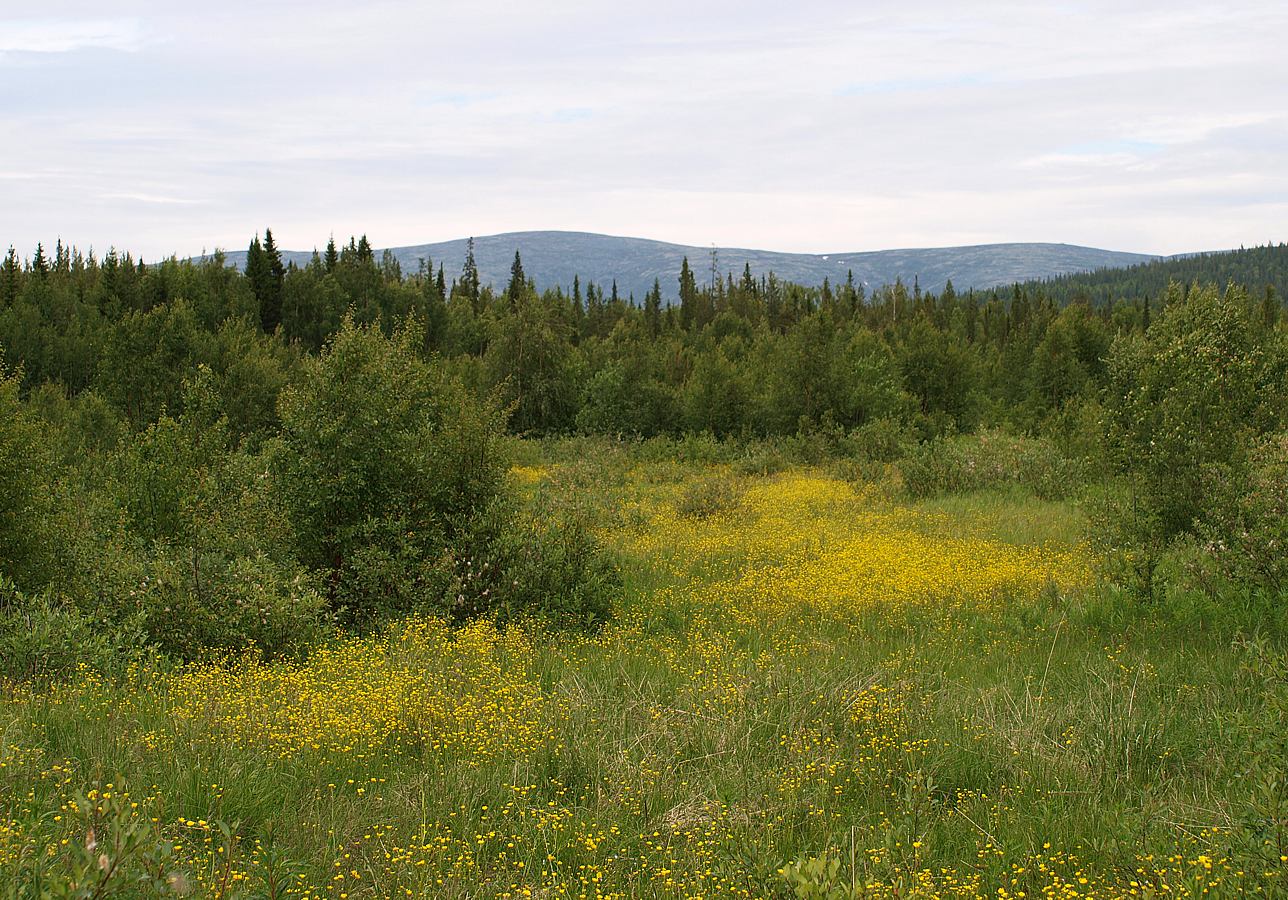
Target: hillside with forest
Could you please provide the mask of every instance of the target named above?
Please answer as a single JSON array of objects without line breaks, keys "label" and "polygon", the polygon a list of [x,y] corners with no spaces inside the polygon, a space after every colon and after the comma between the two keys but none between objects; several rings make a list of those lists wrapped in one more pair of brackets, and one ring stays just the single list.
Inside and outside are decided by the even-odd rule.
[{"label": "hillside with forest", "polygon": [[[676,275],[686,257],[697,273],[699,282],[710,285],[714,277],[724,279],[731,273],[735,278],[749,270],[756,280],[773,273],[781,280],[820,289],[827,280],[834,289],[849,279],[870,288],[901,281],[938,292],[950,278],[960,287],[988,288],[996,285],[1145,262],[1153,256],[1061,244],[1017,243],[954,247],[812,254],[706,246],[690,246],[651,240],[577,232],[527,231],[376,250],[381,258],[387,251],[405,272],[416,272],[423,262],[434,266],[446,259],[449,271],[464,259],[471,240],[481,283],[499,290],[507,283],[514,253],[521,254],[527,273],[542,287],[572,291],[574,280],[612,292],[614,282],[621,297],[642,300],[656,279],[661,284],[664,303],[678,299]],[[283,260],[303,266],[312,258],[312,252],[282,251]],[[228,261],[241,268],[246,255],[239,251],[226,254]]]}]

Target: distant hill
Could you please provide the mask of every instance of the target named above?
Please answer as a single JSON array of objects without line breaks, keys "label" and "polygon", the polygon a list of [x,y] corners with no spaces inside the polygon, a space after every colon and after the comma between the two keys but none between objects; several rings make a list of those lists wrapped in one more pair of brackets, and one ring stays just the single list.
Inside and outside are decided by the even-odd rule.
[{"label": "distant hill", "polygon": [[[1149,255],[1049,243],[1012,243],[956,247],[814,254],[787,253],[737,248],[716,248],[719,276],[732,272],[737,279],[748,264],[756,277],[774,272],[780,279],[817,287],[826,278],[839,285],[852,270],[856,281],[872,287],[892,283],[899,277],[910,284],[916,279],[927,290],[939,291],[950,277],[956,288],[982,288],[1111,267],[1122,267],[1157,259]],[[521,255],[525,271],[541,289],[558,285],[570,290],[575,274],[585,283],[594,282],[607,290],[615,278],[622,297],[632,294],[641,301],[656,277],[666,298],[674,299],[678,290],[677,280],[683,258],[687,256],[700,284],[710,281],[711,247],[688,246],[651,240],[579,232],[533,231],[475,237],[475,256],[482,282],[500,288],[506,284],[516,249]],[[449,280],[459,274],[466,251],[466,238],[438,243],[389,248],[406,272],[415,272],[422,258],[443,264]],[[303,266],[311,258],[312,252],[285,251],[282,257]],[[239,267],[244,263],[245,251],[227,253],[228,261]]]}]

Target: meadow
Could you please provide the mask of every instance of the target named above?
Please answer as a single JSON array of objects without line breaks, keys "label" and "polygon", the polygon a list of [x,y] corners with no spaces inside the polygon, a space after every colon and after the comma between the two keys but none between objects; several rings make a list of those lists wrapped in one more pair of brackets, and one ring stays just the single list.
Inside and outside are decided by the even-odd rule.
[{"label": "meadow", "polygon": [[431,617],[409,617],[374,633],[332,639],[297,661],[238,656],[183,665],[156,658],[109,679],[86,668],[68,682],[0,686],[0,896],[371,897],[1169,897],[1288,893],[1288,825],[1281,807],[1288,684],[1282,638],[1207,611],[1161,610],[1114,593],[1097,572],[1080,505],[1007,488],[911,500],[892,469],[753,465],[649,454],[605,440],[521,444],[510,477],[523,494],[586,520],[619,558],[625,582],[613,622],[582,635],[478,621],[457,628]]}]

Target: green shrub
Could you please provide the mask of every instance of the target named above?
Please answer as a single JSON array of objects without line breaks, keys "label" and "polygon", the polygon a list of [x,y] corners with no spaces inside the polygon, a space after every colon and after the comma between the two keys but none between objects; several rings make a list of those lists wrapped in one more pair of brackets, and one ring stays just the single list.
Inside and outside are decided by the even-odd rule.
[{"label": "green shrub", "polygon": [[138,612],[138,626],[151,644],[174,658],[189,658],[213,651],[238,651],[252,648],[268,656],[289,655],[310,645],[325,633],[325,602],[305,572],[273,561],[266,554],[230,556],[215,552],[200,553],[189,547],[172,547],[160,543],[148,553],[141,567],[144,575],[132,593]]},{"label": "green shrub", "polygon": [[0,677],[22,681],[45,682],[62,678],[76,671],[82,665],[100,671],[107,671],[119,657],[122,633],[105,630],[69,604],[59,601],[46,592],[33,596],[22,595],[13,583],[0,576]]},{"label": "green shrub", "polygon": [[1199,524],[1198,534],[1223,575],[1233,581],[1277,593],[1288,591],[1288,433],[1280,433],[1264,440],[1250,453],[1248,470],[1240,477],[1228,467],[1219,467],[1211,472],[1208,482],[1213,509],[1205,521]]},{"label": "green shrub", "polygon": [[607,620],[621,585],[620,569],[587,525],[570,512],[542,503],[523,514],[502,498],[477,522],[474,532],[444,559],[446,580],[441,611],[457,621],[487,615],[503,623],[534,619],[557,628],[591,628]]},{"label": "green shrub", "polygon": [[42,428],[19,399],[20,374],[7,371],[0,356],[0,576],[6,575],[24,589],[31,590],[43,586],[53,574],[57,556],[47,524],[54,507],[50,474],[52,456]]},{"label": "green shrub", "polygon": [[915,435],[904,423],[897,419],[889,418],[879,418],[870,421],[849,433],[846,440],[847,454],[863,461],[878,462],[893,462],[902,458],[915,446]]},{"label": "green shrub", "polygon": [[1210,489],[1213,479],[1240,482],[1245,476],[1249,451],[1262,436],[1284,425],[1288,358],[1256,325],[1246,298],[1233,288],[1222,296],[1215,288],[1193,289],[1184,298],[1174,285],[1166,309],[1145,334],[1120,338],[1114,343],[1109,361],[1110,385],[1105,396],[1104,438],[1113,464],[1131,480],[1132,503],[1123,509],[1133,520],[1125,526],[1142,546],[1165,544],[1181,534],[1194,534],[1195,526],[1217,513],[1221,503]]},{"label": "green shrub", "polygon": [[733,512],[741,503],[743,490],[741,483],[734,475],[721,471],[688,482],[676,504],[676,508],[680,515],[692,518],[704,519]]},{"label": "green shrub", "polygon": [[543,511],[528,520],[507,494],[504,417],[495,405],[482,402],[415,354],[420,338],[408,328],[390,337],[347,321],[319,358],[306,366],[303,381],[284,393],[281,403],[282,435],[272,452],[274,480],[293,529],[297,558],[320,580],[328,603],[343,624],[362,626],[408,612],[427,611],[459,619],[488,614],[503,620],[534,616],[575,626],[605,619],[616,578],[614,567],[587,530],[566,517]]},{"label": "green shrub", "polygon": [[165,414],[120,448],[112,459],[114,498],[122,514],[121,522],[105,517],[91,524],[92,540],[80,542],[81,581],[75,592],[84,613],[100,619],[106,628],[136,628],[146,642],[177,658],[192,658],[207,652],[256,648],[269,656],[289,653],[313,640],[325,630],[325,605],[312,578],[289,554],[290,531],[281,514],[261,457],[234,449],[214,374],[204,367],[184,387],[184,413],[176,420]]},{"label": "green shrub", "polygon": [[913,497],[922,498],[944,493],[958,493],[1012,485],[1022,487],[1042,499],[1062,499],[1079,489],[1085,480],[1085,467],[1083,463],[1065,458],[1046,440],[1011,436],[995,431],[986,431],[974,436],[960,436],[934,439],[917,446],[899,464],[905,491]]},{"label": "green shrub", "polygon": [[442,589],[439,562],[500,493],[506,469],[502,455],[503,417],[499,411],[474,399],[460,384],[448,380],[418,356],[419,334],[407,327],[388,338],[375,328],[362,328],[348,318],[318,359],[306,362],[302,379],[282,394],[279,405],[283,431],[271,454],[274,481],[292,527],[298,560],[323,579],[328,600],[344,622],[360,623],[409,611]]}]

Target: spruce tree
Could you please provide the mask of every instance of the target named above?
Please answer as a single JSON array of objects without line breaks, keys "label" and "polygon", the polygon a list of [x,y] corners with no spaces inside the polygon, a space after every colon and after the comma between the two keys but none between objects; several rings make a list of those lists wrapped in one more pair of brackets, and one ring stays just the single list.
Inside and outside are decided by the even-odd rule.
[{"label": "spruce tree", "polygon": [[31,272],[38,277],[42,277],[48,273],[48,265],[44,255],[43,247],[42,243],[37,243],[36,249],[30,265]]},{"label": "spruce tree", "polygon": [[0,305],[7,306],[12,304],[18,294],[21,272],[21,267],[14,247],[10,246],[3,263],[0,267]]},{"label": "spruce tree", "polygon": [[259,292],[261,324],[263,331],[268,334],[273,334],[281,323],[282,299],[285,270],[280,253],[275,245],[271,230],[266,228],[263,246],[264,275],[262,284]]},{"label": "spruce tree", "polygon": [[681,327],[687,330],[691,329],[694,323],[698,298],[695,278],[686,255],[682,262],[682,268],[679,278],[680,312]]},{"label": "spruce tree", "polygon": [[581,286],[579,276],[575,274],[574,278],[572,300],[572,309],[574,320],[579,323],[584,316],[584,309]]},{"label": "spruce tree", "polygon": [[644,307],[644,318],[649,334],[654,337],[659,336],[661,325],[661,302],[660,281],[655,278],[653,287],[646,295]]},{"label": "spruce tree", "polygon": [[467,243],[467,250],[460,280],[460,285],[476,314],[479,312],[478,306],[480,295],[480,290],[479,286],[480,280],[474,252],[474,238],[470,237]]},{"label": "spruce tree", "polygon": [[519,251],[516,249],[511,269],[510,279],[507,289],[507,297],[512,308],[517,308],[526,288],[526,280]]},{"label": "spruce tree", "polygon": [[264,256],[263,247],[257,233],[248,246],[244,268],[244,274],[251,291],[260,307],[261,323],[264,315],[262,309],[263,301],[262,297],[268,277],[267,261]]},{"label": "spruce tree", "polygon": [[324,271],[329,274],[334,272],[339,262],[339,256],[334,239],[332,234],[328,241],[323,261]]}]

